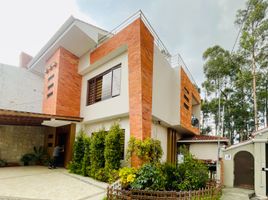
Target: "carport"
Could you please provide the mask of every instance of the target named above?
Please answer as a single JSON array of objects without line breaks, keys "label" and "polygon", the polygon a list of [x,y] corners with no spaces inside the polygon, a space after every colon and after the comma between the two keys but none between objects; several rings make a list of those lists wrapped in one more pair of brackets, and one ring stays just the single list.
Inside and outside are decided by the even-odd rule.
[{"label": "carport", "polygon": [[82,118],[77,117],[53,115],[38,113],[18,111],[10,110],[0,109],[0,159],[2,159],[13,165],[19,164],[21,156],[27,153],[32,153],[34,146],[42,146],[47,149],[47,150],[51,157],[54,147],[57,145],[64,145],[64,152],[62,156],[62,165],[66,167],[69,161],[71,160],[73,143],[75,139],[76,127],[76,123],[82,122]]}]

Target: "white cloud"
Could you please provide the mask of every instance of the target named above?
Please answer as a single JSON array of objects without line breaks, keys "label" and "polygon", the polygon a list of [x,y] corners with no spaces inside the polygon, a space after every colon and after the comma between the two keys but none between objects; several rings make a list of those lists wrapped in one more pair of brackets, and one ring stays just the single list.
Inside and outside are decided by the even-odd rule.
[{"label": "white cloud", "polygon": [[18,65],[18,61],[19,53],[22,51],[34,56],[51,37],[66,20],[72,15],[75,17],[96,25],[96,22],[87,15],[83,14],[79,9],[75,1],[76,0],[44,0],[46,1],[38,0],[9,0],[0,2],[0,26],[1,24],[0,33],[0,63],[4,63],[14,65]]}]

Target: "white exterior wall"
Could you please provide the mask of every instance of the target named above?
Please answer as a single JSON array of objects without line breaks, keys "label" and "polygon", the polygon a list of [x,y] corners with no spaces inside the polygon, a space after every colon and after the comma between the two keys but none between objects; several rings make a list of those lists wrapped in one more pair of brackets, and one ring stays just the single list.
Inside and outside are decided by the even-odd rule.
[{"label": "white exterior wall", "polygon": [[180,96],[179,91],[180,93],[180,89],[179,68],[172,68],[169,63],[164,56],[160,51],[157,46],[154,46],[154,50],[153,73],[153,92],[152,109],[152,113],[154,117],[170,125],[179,125],[179,120],[180,115],[179,114]]},{"label": "white exterior wall", "polygon": [[160,141],[161,142],[161,146],[163,151],[163,155],[161,159],[162,162],[166,162],[167,160],[167,127],[164,126],[157,123],[152,123],[152,133],[151,137]]},{"label": "white exterior wall", "polygon": [[189,149],[190,153],[194,155],[196,158],[204,160],[217,160],[218,152],[218,148],[217,143],[191,143]]},{"label": "white exterior wall", "polygon": [[121,128],[125,130],[125,153],[124,151],[125,159],[126,160],[127,149],[129,140],[130,139],[130,135],[129,118],[127,117],[124,117],[120,118],[115,118],[112,120],[108,120],[95,123],[90,124],[86,124],[84,123],[79,126],[79,128],[82,128],[90,137],[92,133],[97,131],[103,128],[108,131],[112,125],[116,122],[118,122],[119,123]]},{"label": "white exterior wall", "polygon": [[[94,122],[106,119],[110,119],[117,116],[127,116],[129,112],[129,105],[128,82],[128,61],[127,52],[124,53],[97,67],[93,70],[89,72],[82,77],[81,101],[81,108],[80,112],[82,118],[83,117],[85,122]],[[87,92],[87,81],[92,78],[119,64],[121,63],[121,88],[120,95],[116,97],[104,100],[88,106],[86,106]],[[82,66],[83,62],[86,66],[88,63],[83,56],[79,66],[82,68],[87,68]]]},{"label": "white exterior wall", "polygon": [[42,111],[43,89],[43,78],[31,72],[26,69],[8,65],[0,64],[0,108],[5,109],[41,113]]}]

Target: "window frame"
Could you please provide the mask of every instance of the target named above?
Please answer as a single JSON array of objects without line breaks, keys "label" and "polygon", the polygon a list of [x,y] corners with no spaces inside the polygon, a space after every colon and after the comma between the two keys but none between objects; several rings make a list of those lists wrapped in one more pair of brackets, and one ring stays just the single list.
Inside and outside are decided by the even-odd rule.
[{"label": "window frame", "polygon": [[[88,80],[87,81],[87,89],[86,102],[86,106],[89,106],[95,104],[95,103],[103,101],[109,99],[119,96],[121,92],[122,68],[122,63],[119,63],[113,67],[99,74]],[[97,91],[96,83],[97,79],[104,76],[110,72],[112,73],[111,80],[111,90],[110,96],[107,97],[103,99],[96,101],[96,89]],[[113,71],[116,69],[118,69],[121,68],[120,75],[120,90],[119,94],[115,95],[113,95]],[[93,96],[94,102],[92,103],[89,102],[90,86],[90,82],[93,82],[94,84],[94,92]]]}]

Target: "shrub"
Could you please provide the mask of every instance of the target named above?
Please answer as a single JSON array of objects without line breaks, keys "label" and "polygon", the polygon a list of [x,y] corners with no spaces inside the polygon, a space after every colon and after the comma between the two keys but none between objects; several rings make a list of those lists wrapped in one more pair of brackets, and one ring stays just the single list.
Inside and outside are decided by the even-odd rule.
[{"label": "shrub", "polygon": [[148,164],[145,164],[138,170],[136,179],[131,183],[131,187],[132,189],[147,190],[164,190],[166,182],[165,183],[165,178],[162,173],[159,167],[158,167],[154,164],[150,163],[146,163]]},{"label": "shrub", "polygon": [[134,152],[138,157],[138,158],[142,160],[143,163],[159,163],[163,153],[160,141],[150,138],[145,139],[144,141],[131,137],[131,138],[128,145],[128,157],[129,159]]},{"label": "shrub", "polygon": [[22,165],[28,166],[29,164],[33,164],[34,160],[34,155],[31,153],[26,153],[28,154],[24,154],[21,158],[20,161],[24,164]]},{"label": "shrub", "polygon": [[177,187],[181,190],[196,190],[200,188],[205,187],[208,180],[208,169],[206,165],[201,161],[195,159],[187,150],[183,149],[181,151],[184,155],[184,162],[178,166],[179,171],[181,179],[181,181]]},{"label": "shrub", "polygon": [[1,159],[0,160],[0,167],[4,167],[7,166],[7,162]]},{"label": "shrub", "polygon": [[34,150],[33,157],[33,161],[37,164],[46,164],[48,159],[49,159],[48,153],[47,152],[45,148],[41,146],[37,148],[35,145],[33,149]]},{"label": "shrub", "polygon": [[105,148],[104,152],[105,162],[105,168],[108,170],[116,169],[117,171],[120,167],[120,162],[122,155],[122,145],[120,141],[124,138],[124,131],[120,128],[119,124],[114,124],[110,129],[105,139]]},{"label": "shrub", "polygon": [[85,150],[85,138],[87,137],[83,130],[80,130],[77,137],[76,138],[74,145],[73,152],[73,160],[69,163],[68,168],[70,172],[78,174],[82,174],[82,164],[84,156]]},{"label": "shrub", "polygon": [[107,133],[106,132],[103,128],[99,131],[94,133],[91,138],[90,153],[91,159],[90,176],[99,180],[100,180],[100,178],[96,176],[99,176],[99,174],[104,174],[98,171],[102,170],[105,166],[104,152],[105,144],[105,137]]},{"label": "shrub", "polygon": [[137,170],[135,168],[125,167],[119,170],[119,175],[120,181],[122,185],[123,188],[128,188],[133,181],[134,183],[135,177],[136,179],[136,174]]},{"label": "shrub", "polygon": [[90,172],[90,165],[91,161],[90,154],[90,144],[91,142],[90,137],[84,137],[84,154],[81,165],[81,174],[84,176],[90,175],[88,173],[89,170]]},{"label": "shrub", "polygon": [[179,189],[179,184],[182,180],[181,179],[179,170],[176,165],[168,163],[166,163],[161,165],[161,169],[162,173],[165,177],[166,182],[165,187],[166,190],[171,191],[178,191]]}]

